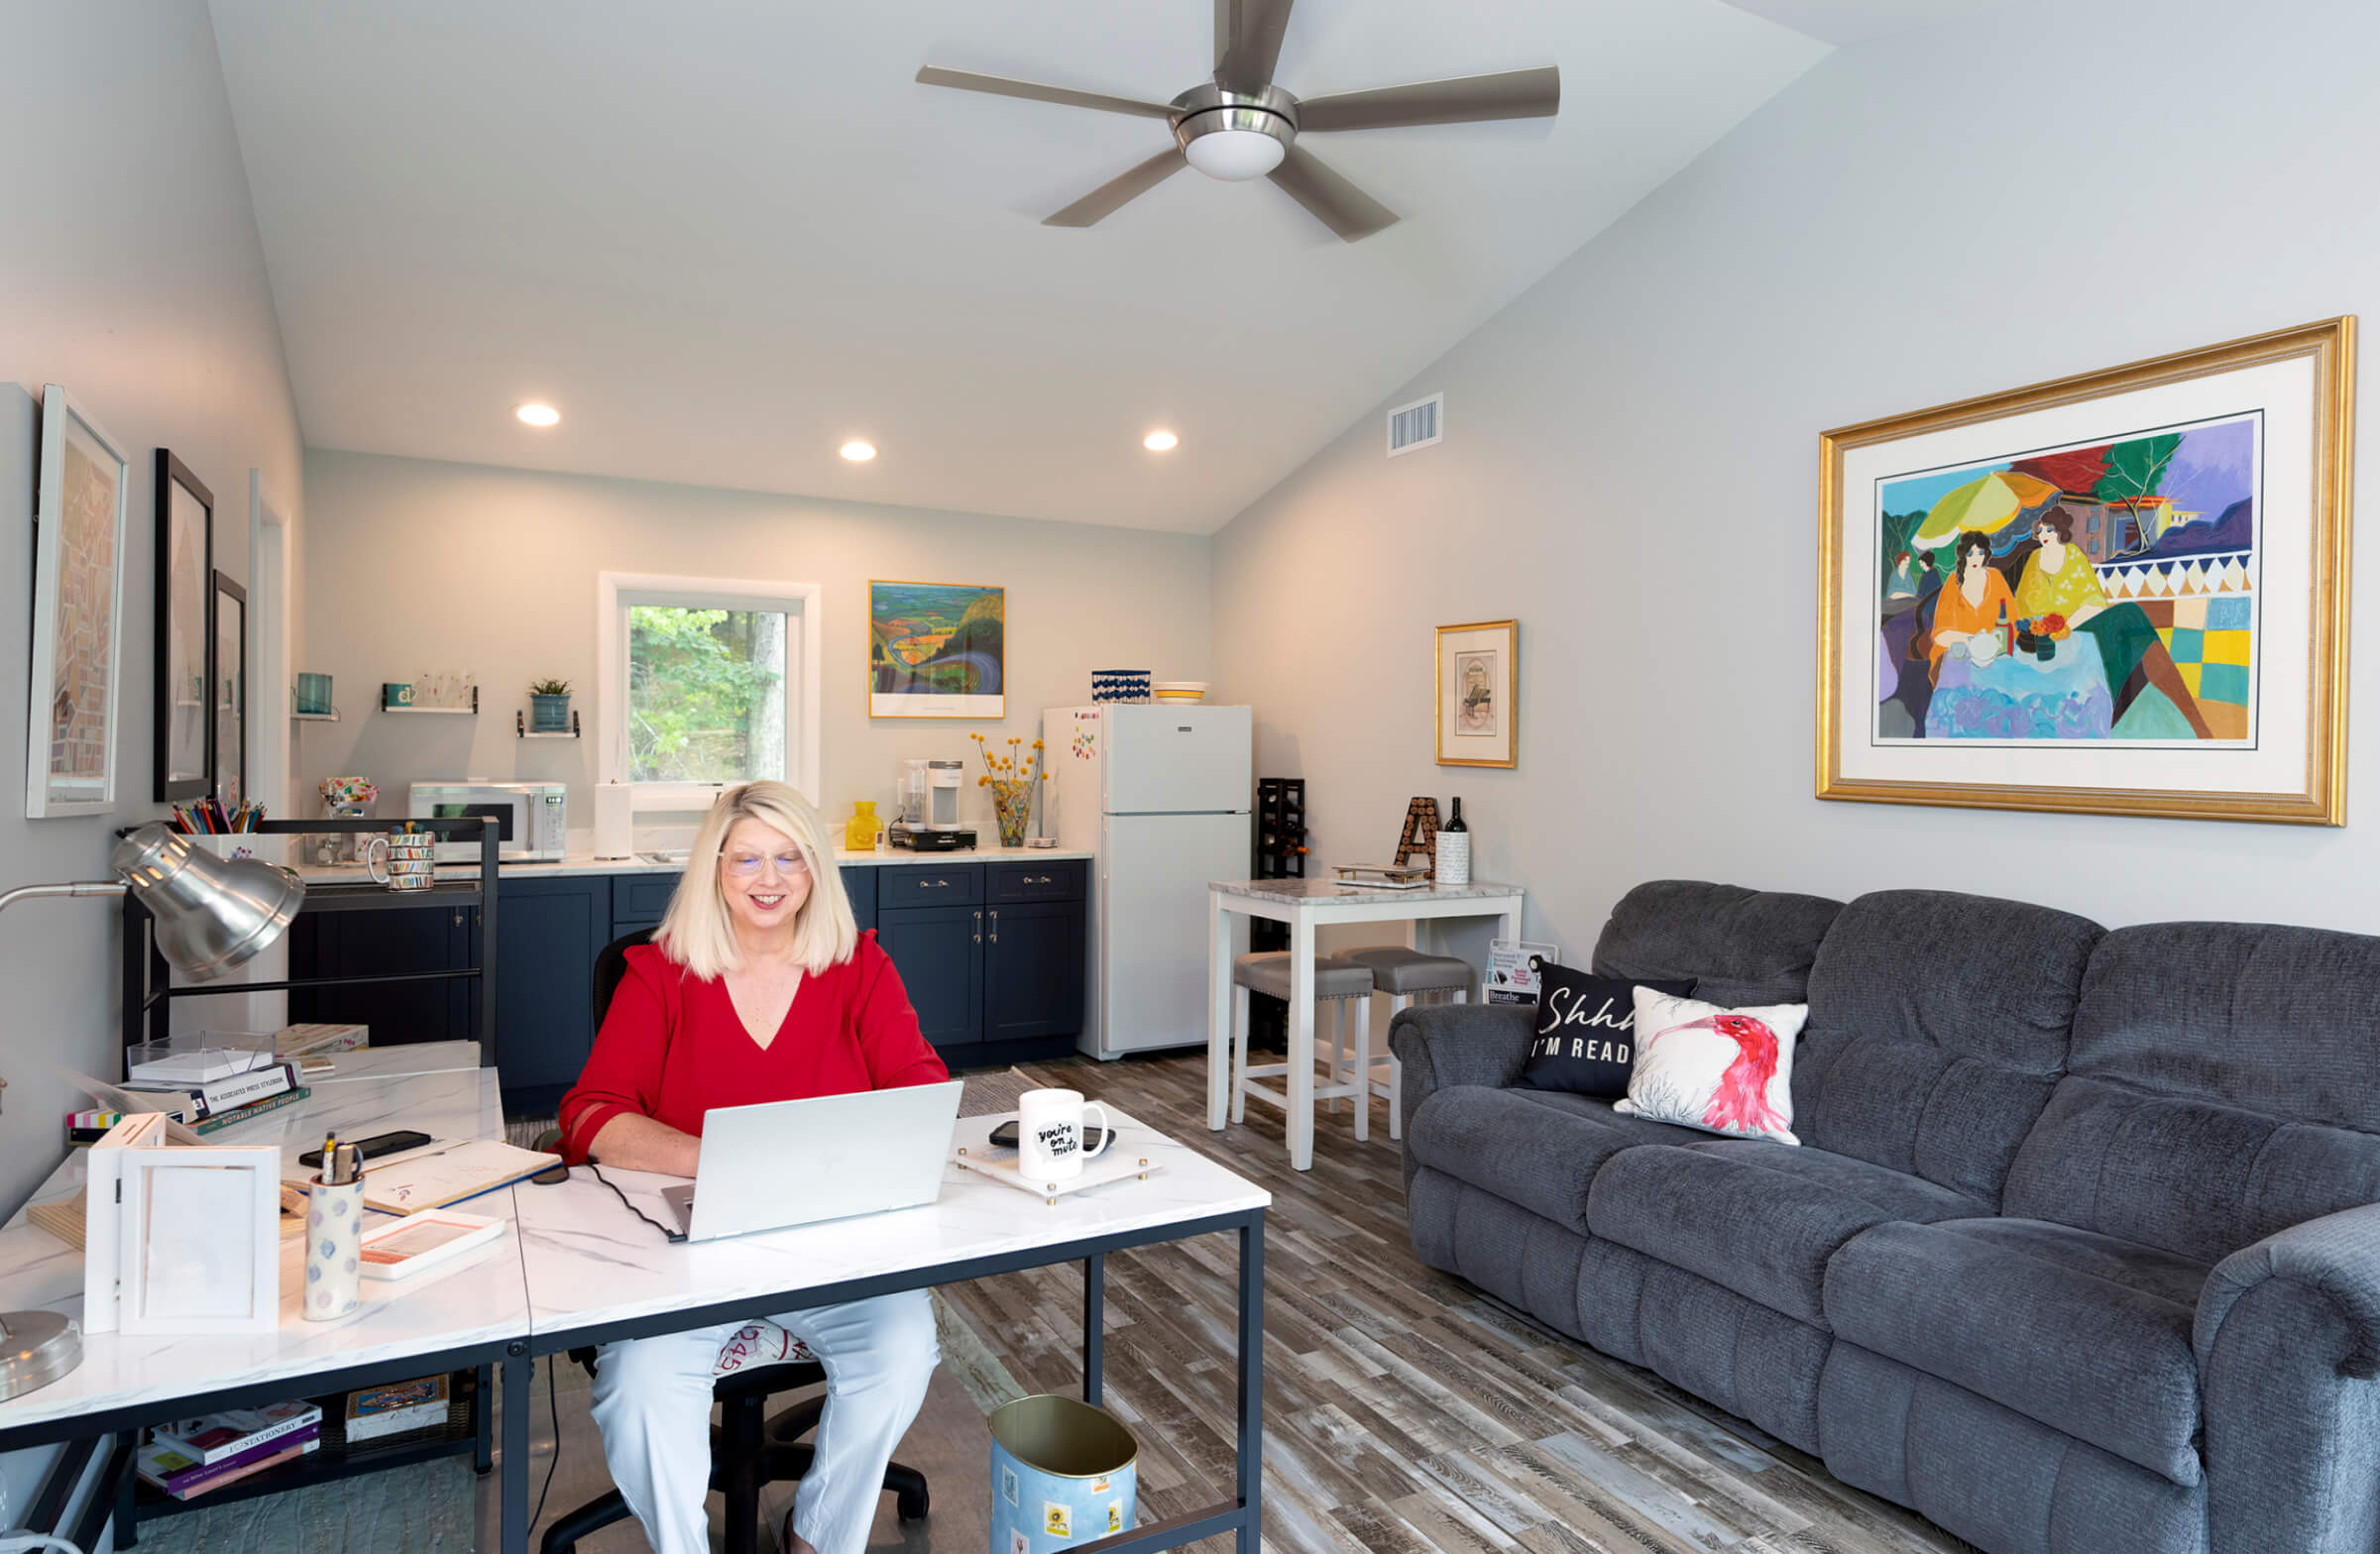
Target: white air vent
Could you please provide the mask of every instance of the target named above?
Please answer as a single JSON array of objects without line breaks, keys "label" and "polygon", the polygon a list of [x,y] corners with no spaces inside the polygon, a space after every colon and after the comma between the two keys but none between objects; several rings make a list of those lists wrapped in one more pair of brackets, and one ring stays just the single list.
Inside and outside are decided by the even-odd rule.
[{"label": "white air vent", "polygon": [[1392,457],[1439,442],[1443,439],[1443,394],[1439,393],[1393,409],[1387,415],[1387,454]]}]

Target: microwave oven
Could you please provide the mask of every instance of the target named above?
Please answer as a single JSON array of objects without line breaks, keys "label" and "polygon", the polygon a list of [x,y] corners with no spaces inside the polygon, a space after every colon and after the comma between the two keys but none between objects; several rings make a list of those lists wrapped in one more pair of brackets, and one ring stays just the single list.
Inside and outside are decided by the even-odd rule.
[{"label": "microwave oven", "polygon": [[[409,787],[408,814],[415,818],[464,818],[482,815],[496,821],[501,862],[559,861],[565,856],[566,825],[566,788],[559,783],[495,783],[465,782],[414,782]],[[481,854],[477,839],[439,841],[434,852],[439,862],[476,862]]]}]

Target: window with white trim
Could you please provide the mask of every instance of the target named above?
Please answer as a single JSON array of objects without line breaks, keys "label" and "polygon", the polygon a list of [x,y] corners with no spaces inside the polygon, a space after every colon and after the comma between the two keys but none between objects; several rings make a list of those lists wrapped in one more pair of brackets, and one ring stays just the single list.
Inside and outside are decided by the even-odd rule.
[{"label": "window with white trim", "polygon": [[604,780],[629,783],[637,810],[700,810],[725,786],[761,778],[785,781],[818,799],[820,590],[818,585],[607,573],[599,574],[599,722]]}]

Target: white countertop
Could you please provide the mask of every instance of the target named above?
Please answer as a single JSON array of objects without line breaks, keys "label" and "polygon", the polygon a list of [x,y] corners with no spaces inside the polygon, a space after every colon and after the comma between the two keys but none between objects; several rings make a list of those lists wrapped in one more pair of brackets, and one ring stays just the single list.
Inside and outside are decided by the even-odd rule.
[{"label": "white countertop", "polygon": [[1210,891],[1225,895],[1297,905],[1321,904],[1426,903],[1514,898],[1525,894],[1519,886],[1482,882],[1459,886],[1431,884],[1412,889],[1395,889],[1359,882],[1345,883],[1329,878],[1283,878],[1208,882]]},{"label": "white countertop", "polygon": [[[838,848],[834,856],[839,867],[943,865],[1003,861],[1029,864],[1047,861],[1087,859],[1094,855],[1086,849],[995,847],[924,852],[883,848],[864,852]],[[558,861],[501,863],[502,878],[534,878],[597,875],[654,874],[673,875],[683,872],[683,862],[656,862],[643,854],[623,859],[599,859],[589,855],[574,854]],[[306,880],[363,881],[369,877],[360,863],[333,864],[299,864],[296,871]],[[476,865],[453,864],[440,866],[440,877],[464,881],[477,873]]]}]

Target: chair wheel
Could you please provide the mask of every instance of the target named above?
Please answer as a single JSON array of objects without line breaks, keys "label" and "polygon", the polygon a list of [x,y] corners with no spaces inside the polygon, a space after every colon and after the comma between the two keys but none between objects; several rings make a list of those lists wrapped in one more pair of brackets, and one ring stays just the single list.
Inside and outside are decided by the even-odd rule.
[{"label": "chair wheel", "polygon": [[914,1492],[902,1492],[896,1496],[896,1510],[899,1521],[907,1521],[921,1519],[927,1516],[930,1506],[930,1493],[922,1487]]}]

